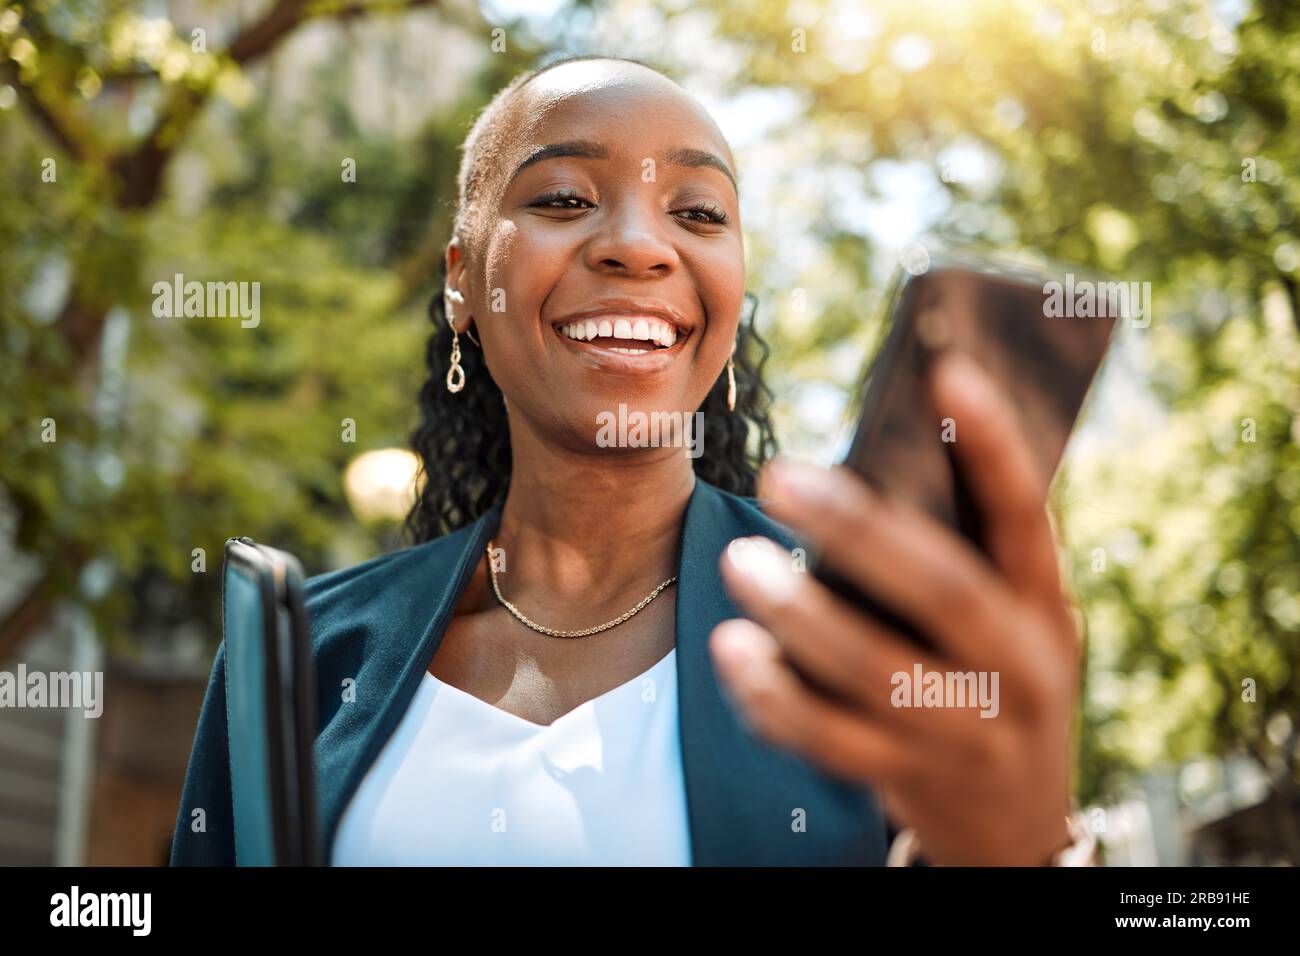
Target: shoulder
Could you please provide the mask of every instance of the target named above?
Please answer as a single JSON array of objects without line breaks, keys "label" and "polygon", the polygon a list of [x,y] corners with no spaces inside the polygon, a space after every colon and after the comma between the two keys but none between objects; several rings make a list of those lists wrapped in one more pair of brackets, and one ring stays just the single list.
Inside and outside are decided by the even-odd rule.
[{"label": "shoulder", "polygon": [[304,581],[304,602],[311,625],[312,642],[318,655],[329,653],[337,644],[353,644],[381,634],[409,640],[398,625],[413,625],[425,619],[438,607],[440,598],[453,583],[468,557],[476,522],[454,532],[426,542],[385,553],[349,567],[318,574]]},{"label": "shoulder", "polygon": [[341,601],[372,594],[378,589],[413,578],[435,576],[450,571],[463,551],[473,526],[467,526],[452,533],[415,545],[388,552],[347,567],[317,574],[305,580],[304,589],[308,606],[324,611]]},{"label": "shoulder", "polygon": [[310,607],[321,608],[357,592],[383,582],[395,573],[401,573],[403,563],[409,563],[417,550],[428,545],[420,545],[382,554],[350,566],[319,573],[306,579],[304,583],[305,600]]},{"label": "shoulder", "polygon": [[346,623],[369,604],[394,593],[393,585],[428,546],[422,545],[383,554],[351,566],[318,574],[304,581],[304,602],[312,627],[313,640],[319,650],[321,635]]},{"label": "shoulder", "polygon": [[701,484],[710,525],[716,526],[718,533],[730,540],[735,537],[758,535],[770,538],[788,549],[800,545],[799,537],[788,527],[769,516],[763,509],[764,500],[755,496],[733,494],[698,478]]}]

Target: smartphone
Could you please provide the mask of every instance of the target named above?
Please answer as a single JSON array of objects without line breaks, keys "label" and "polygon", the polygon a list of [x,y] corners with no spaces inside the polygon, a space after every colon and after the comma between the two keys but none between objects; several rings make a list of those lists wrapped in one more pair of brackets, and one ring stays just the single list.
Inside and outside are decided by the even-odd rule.
[{"label": "smartphone", "polygon": [[313,748],[318,726],[318,702],[300,563],[292,554],[240,537],[226,540],[222,582],[222,629],[225,652],[228,734],[237,866],[321,865]]},{"label": "smartphone", "polygon": [[[1010,396],[1047,488],[1060,461],[1085,398],[1111,342],[1122,311],[1128,308],[1118,284],[1091,278],[1085,270],[1064,266],[1030,267],[983,252],[948,249],[935,254],[917,274],[900,270],[889,297],[880,348],[866,365],[850,409],[857,416],[852,439],[840,462],[882,494],[920,508],[987,553],[981,516],[953,452],[962,424],[940,418],[929,397],[926,372],[944,351],[958,348],[976,361]],[[933,643],[906,619],[844,578],[814,553],[809,564],[814,575],[836,593],[924,647]],[[1074,310],[1075,292],[1092,294],[1092,306]]]}]

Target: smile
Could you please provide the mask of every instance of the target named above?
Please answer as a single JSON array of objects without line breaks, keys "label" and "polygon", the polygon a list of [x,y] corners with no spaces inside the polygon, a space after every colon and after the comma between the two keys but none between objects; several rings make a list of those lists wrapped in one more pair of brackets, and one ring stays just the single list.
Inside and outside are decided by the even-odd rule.
[{"label": "smile", "polygon": [[555,326],[556,333],[566,345],[587,358],[590,364],[615,370],[634,371],[652,371],[663,367],[676,357],[692,331],[661,315],[620,310],[582,315],[562,321]]}]

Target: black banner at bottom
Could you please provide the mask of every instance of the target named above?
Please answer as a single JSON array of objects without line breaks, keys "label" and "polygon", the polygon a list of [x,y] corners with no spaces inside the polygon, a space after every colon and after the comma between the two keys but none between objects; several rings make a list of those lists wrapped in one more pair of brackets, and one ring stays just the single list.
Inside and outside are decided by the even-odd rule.
[{"label": "black banner at bottom", "polygon": [[690,918],[693,936],[708,927],[733,944],[750,934],[769,943],[772,929],[859,931],[865,943],[881,932],[916,931],[919,939],[1073,941],[1098,937],[1184,940],[1195,934],[1223,945],[1253,932],[1295,937],[1300,875],[1296,869],[941,869],[554,869],[532,868],[329,869],[0,869],[0,919],[7,943],[74,934],[82,940],[241,943],[283,933],[297,942],[335,946],[353,939],[373,943],[380,933],[487,931],[485,942],[513,933],[576,940],[598,928],[656,936]]}]

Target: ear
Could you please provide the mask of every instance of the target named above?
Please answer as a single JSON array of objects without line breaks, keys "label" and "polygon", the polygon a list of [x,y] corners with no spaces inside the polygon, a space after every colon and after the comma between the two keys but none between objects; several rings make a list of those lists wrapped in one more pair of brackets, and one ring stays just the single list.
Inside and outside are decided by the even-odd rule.
[{"label": "ear", "polygon": [[453,236],[444,251],[447,275],[446,284],[443,291],[447,320],[458,333],[466,333],[474,317],[470,313],[467,285],[466,263],[463,246],[458,236]]}]

